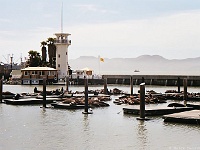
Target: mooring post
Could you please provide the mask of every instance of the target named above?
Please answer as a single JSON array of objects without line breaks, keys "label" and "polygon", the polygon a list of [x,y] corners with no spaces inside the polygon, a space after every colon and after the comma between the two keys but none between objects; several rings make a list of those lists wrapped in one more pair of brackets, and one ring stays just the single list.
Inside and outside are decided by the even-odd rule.
[{"label": "mooring post", "polygon": [[178,93],[180,93],[180,77],[178,77],[177,82],[178,89]]},{"label": "mooring post", "polygon": [[141,83],[140,86],[140,117],[141,119],[145,119],[145,83]]},{"label": "mooring post", "polygon": [[1,78],[0,81],[0,101],[2,104],[2,100],[3,88],[3,82]]},{"label": "mooring post", "polygon": [[149,118],[145,118],[145,83],[141,83],[140,86],[140,117],[135,118],[138,120],[142,120],[144,121],[151,120]]},{"label": "mooring post", "polygon": [[43,81],[43,107],[46,108],[46,78],[44,76]]},{"label": "mooring post", "polygon": [[87,78],[83,79],[85,80],[85,109],[84,113],[87,114],[88,112],[88,79]]},{"label": "mooring post", "polygon": [[131,97],[133,94],[133,76],[131,76],[130,79],[131,92]]},{"label": "mooring post", "polygon": [[69,89],[69,76],[66,76],[66,90],[68,93]]},{"label": "mooring post", "polygon": [[105,78],[104,81],[104,94],[108,94],[107,91],[107,78]]},{"label": "mooring post", "polygon": [[183,84],[184,86],[184,104],[186,107],[187,101],[187,78],[184,78]]}]

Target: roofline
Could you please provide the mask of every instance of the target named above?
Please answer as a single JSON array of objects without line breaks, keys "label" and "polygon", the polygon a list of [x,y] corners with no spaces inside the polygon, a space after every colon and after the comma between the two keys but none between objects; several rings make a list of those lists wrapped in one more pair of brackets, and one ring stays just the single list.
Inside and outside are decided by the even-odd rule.
[{"label": "roofline", "polygon": [[26,68],[20,70],[22,71],[57,71],[57,69],[48,67],[28,67]]}]

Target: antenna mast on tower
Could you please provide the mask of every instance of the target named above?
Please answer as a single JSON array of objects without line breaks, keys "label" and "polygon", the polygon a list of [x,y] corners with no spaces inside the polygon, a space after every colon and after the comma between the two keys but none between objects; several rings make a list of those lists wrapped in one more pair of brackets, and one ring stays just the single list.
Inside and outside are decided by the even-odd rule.
[{"label": "antenna mast on tower", "polygon": [[61,12],[61,33],[63,33],[63,3],[62,1]]}]

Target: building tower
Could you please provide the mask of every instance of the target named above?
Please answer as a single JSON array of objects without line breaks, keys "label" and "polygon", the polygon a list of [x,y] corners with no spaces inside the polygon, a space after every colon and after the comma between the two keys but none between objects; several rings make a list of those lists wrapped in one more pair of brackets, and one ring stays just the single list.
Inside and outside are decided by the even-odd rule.
[{"label": "building tower", "polygon": [[68,36],[72,34],[64,33],[56,33],[56,38],[54,42],[56,43],[54,43],[56,46],[56,68],[58,72],[58,79],[65,79],[68,75],[68,46],[71,45],[71,40],[68,40]]}]

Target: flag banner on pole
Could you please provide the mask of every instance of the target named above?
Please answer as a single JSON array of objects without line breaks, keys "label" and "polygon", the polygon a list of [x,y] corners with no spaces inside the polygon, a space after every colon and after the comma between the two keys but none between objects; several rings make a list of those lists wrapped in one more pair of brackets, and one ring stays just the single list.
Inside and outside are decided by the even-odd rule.
[{"label": "flag banner on pole", "polygon": [[100,61],[103,62],[104,62],[104,58],[100,57]]}]

